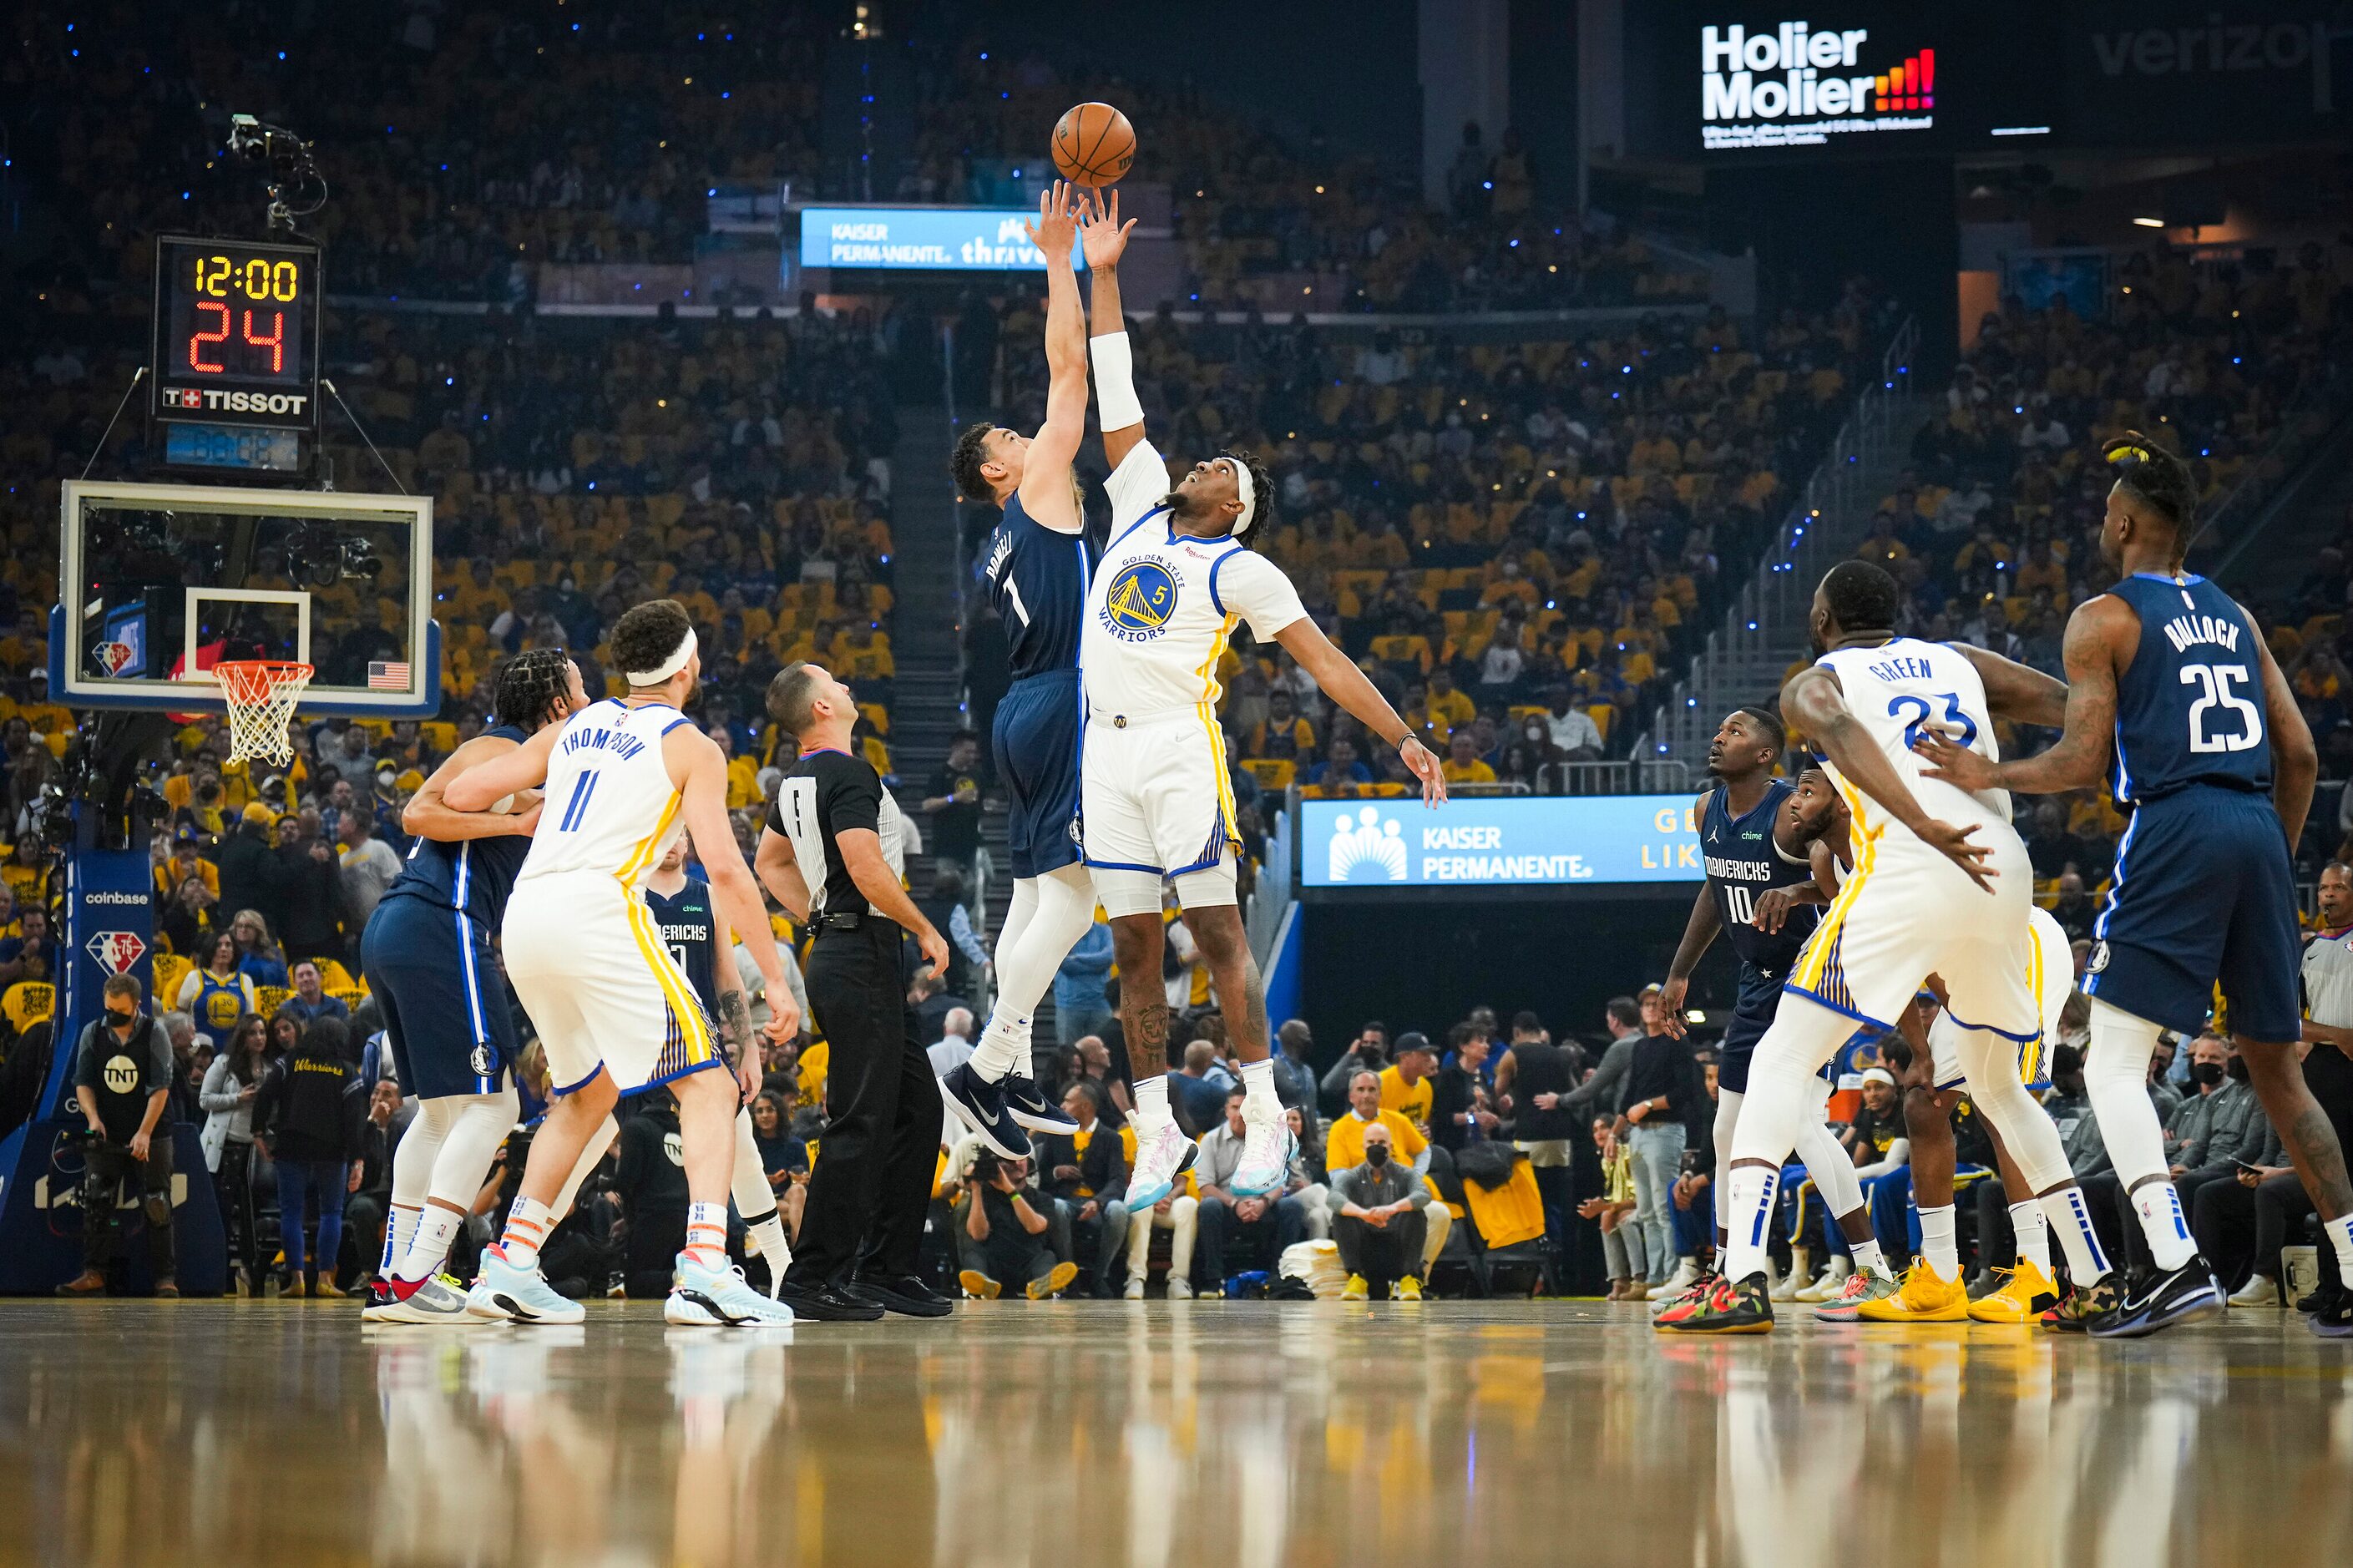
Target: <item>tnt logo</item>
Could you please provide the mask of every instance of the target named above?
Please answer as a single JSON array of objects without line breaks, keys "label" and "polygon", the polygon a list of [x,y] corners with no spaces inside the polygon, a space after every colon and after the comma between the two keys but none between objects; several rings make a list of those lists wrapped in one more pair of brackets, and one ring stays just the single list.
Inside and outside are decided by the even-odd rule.
[{"label": "tnt logo", "polygon": [[1344,812],[1337,819],[1329,847],[1329,878],[1336,883],[1354,880],[1403,882],[1409,879],[1407,849],[1401,837],[1401,825],[1393,817],[1385,818],[1372,806],[1365,806],[1353,817]]},{"label": "tnt logo", "polygon": [[147,951],[147,943],[134,932],[124,931],[106,931],[96,933],[86,945],[86,949],[109,975],[127,973]]},{"label": "tnt logo", "polygon": [[140,1079],[140,1068],[129,1055],[118,1054],[109,1058],[102,1067],[101,1073],[104,1084],[110,1092],[119,1095],[128,1095],[137,1089]]}]

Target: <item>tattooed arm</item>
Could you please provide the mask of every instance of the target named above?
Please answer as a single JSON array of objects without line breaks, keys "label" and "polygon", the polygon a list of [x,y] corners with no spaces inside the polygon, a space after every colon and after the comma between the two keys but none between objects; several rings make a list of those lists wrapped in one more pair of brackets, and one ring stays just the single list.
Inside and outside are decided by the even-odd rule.
[{"label": "tattooed arm", "polygon": [[733,958],[733,936],[723,924],[719,923],[713,968],[718,990],[716,1020],[722,1057],[736,1078],[745,1102],[759,1091],[764,1067],[751,1024],[747,999]]}]

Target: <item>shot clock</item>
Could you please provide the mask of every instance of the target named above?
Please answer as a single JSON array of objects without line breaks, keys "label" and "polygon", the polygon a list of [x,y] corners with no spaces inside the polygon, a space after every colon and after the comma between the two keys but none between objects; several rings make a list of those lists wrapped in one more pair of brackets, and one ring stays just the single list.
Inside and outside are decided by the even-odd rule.
[{"label": "shot clock", "polygon": [[318,350],[322,287],[319,248],[311,245],[159,237],[153,322],[153,417],[169,422],[311,431],[318,427]]}]

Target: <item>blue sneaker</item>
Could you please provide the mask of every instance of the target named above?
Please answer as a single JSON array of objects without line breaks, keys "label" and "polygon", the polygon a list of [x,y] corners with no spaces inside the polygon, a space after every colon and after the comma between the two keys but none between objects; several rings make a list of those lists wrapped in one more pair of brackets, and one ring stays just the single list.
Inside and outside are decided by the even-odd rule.
[{"label": "blue sneaker", "polygon": [[2144,1337],[2173,1324],[2196,1321],[2222,1315],[2227,1306],[2225,1296],[2203,1256],[2196,1254],[2174,1270],[2137,1270],[2112,1310],[2089,1320],[2088,1333],[2094,1339]]},{"label": "blue sneaker", "polygon": [[1032,1148],[1008,1102],[1005,1083],[987,1081],[975,1073],[968,1063],[960,1065],[940,1080],[944,1102],[992,1152],[1005,1159],[1027,1159]]},{"label": "blue sneaker", "polygon": [[1290,1163],[1297,1150],[1297,1141],[1290,1131],[1286,1121],[1279,1118],[1261,1122],[1251,1121],[1245,1118],[1245,1142],[1231,1182],[1230,1191],[1238,1197],[1260,1197],[1280,1193],[1287,1184]]},{"label": "blue sneaker", "polygon": [[1029,1131],[1067,1136],[1079,1131],[1079,1123],[1058,1107],[1043,1100],[1035,1079],[1010,1073],[998,1084],[1004,1103],[1016,1124]]},{"label": "blue sneaker", "polygon": [[1124,1201],[1130,1212],[1153,1205],[1172,1193],[1175,1181],[1192,1166],[1198,1149],[1170,1120],[1163,1122],[1157,1131],[1142,1138]]},{"label": "blue sneaker", "polygon": [[748,1285],[741,1269],[731,1266],[722,1269],[704,1268],[681,1251],[675,1262],[673,1287],[665,1302],[664,1318],[670,1324],[695,1326],[789,1326],[797,1321],[790,1307],[771,1300]]},{"label": "blue sneaker", "polygon": [[467,1297],[466,1310],[472,1317],[526,1324],[579,1324],[586,1315],[582,1304],[561,1296],[551,1288],[536,1266],[526,1268],[514,1267],[494,1249],[484,1252],[475,1283]]}]

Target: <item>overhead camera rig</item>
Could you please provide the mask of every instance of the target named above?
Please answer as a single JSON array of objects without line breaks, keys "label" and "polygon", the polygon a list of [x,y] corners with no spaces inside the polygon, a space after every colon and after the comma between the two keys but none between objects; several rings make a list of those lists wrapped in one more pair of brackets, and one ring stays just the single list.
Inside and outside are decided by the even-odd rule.
[{"label": "overhead camera rig", "polygon": [[266,166],[268,173],[268,226],[271,235],[299,236],[296,220],[312,216],[323,207],[328,193],[326,183],[316,168],[311,143],[289,131],[242,113],[232,115],[227,151],[241,160]]}]

